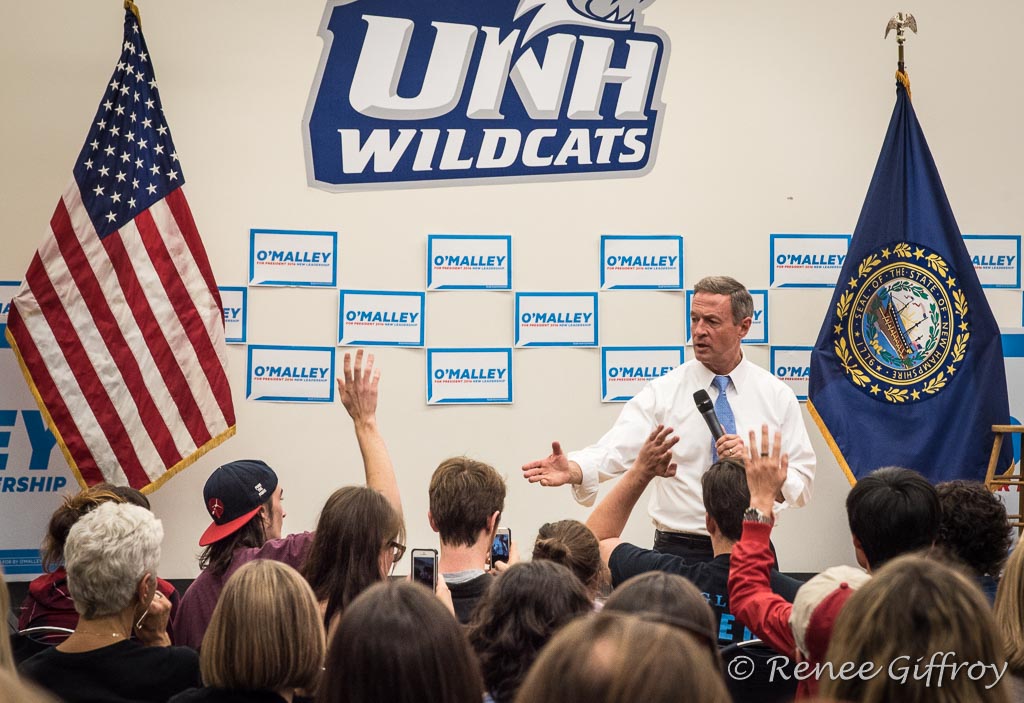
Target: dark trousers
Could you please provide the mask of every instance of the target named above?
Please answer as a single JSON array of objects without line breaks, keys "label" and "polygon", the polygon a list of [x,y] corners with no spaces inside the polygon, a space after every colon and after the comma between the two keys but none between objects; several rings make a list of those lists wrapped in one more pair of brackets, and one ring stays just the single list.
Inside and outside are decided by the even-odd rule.
[{"label": "dark trousers", "polygon": [[[707,562],[712,560],[714,556],[710,537],[696,534],[667,532],[655,530],[654,550],[662,553],[675,555],[683,558],[689,562]],[[777,555],[775,549],[774,544],[770,542],[770,547],[775,560],[773,568],[779,570]]]}]

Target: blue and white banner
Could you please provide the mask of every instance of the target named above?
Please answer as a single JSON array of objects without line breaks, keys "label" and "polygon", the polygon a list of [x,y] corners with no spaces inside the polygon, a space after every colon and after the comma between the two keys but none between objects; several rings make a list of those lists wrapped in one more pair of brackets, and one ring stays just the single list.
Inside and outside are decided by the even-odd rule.
[{"label": "blue and white banner", "polygon": [[62,494],[77,489],[77,484],[25,381],[15,356],[10,349],[0,350],[0,515],[11,516],[0,531],[0,564],[8,581],[30,580],[42,572],[39,546],[51,515],[62,501]]},{"label": "blue and white banner", "polygon": [[772,372],[776,377],[790,387],[796,395],[798,400],[802,402],[807,400],[810,375],[810,356],[813,348],[809,346],[771,346],[770,351],[770,361]]},{"label": "blue and white banner", "polygon": [[21,285],[19,281],[0,281],[0,349],[7,348],[10,346],[5,335],[6,330],[8,313],[12,299]]},{"label": "blue and white banner", "polygon": [[639,392],[649,381],[664,375],[685,362],[685,348],[656,346],[654,347],[602,347],[602,402],[626,402]]},{"label": "blue and white banner", "polygon": [[683,237],[676,235],[649,235],[645,236],[613,235],[602,235],[601,240],[601,289],[683,289]]},{"label": "blue and white banner", "polygon": [[461,235],[433,234],[428,236],[427,253],[427,289],[432,290],[462,290],[473,289],[510,290],[512,286],[512,252],[511,235]]},{"label": "blue and white banner", "polygon": [[337,232],[318,231],[268,230],[252,229],[250,235],[249,285],[261,286],[335,287],[337,280],[337,257],[338,247]]},{"label": "blue and white banner", "polygon": [[338,345],[379,346],[424,346],[424,325],[425,293],[419,292],[341,290],[339,300],[339,318]]},{"label": "blue and white banner", "polygon": [[537,346],[598,346],[598,310],[597,293],[522,293],[516,293],[515,308],[516,327],[515,334],[516,347]]},{"label": "blue and white banner", "polygon": [[983,288],[1021,288],[1021,267],[1020,263],[1021,235],[966,235],[962,237]]},{"label": "blue and white banner", "polygon": [[434,182],[515,182],[643,175],[653,167],[663,113],[660,97],[669,44],[658,30],[644,26],[644,13],[651,0],[503,0],[484,2],[423,2],[419,0],[329,0],[319,31],[325,45],[303,118],[308,182],[313,187],[332,191],[417,185]]},{"label": "blue and white banner", "polygon": [[249,345],[248,352],[246,398],[259,401],[296,402],[334,402],[335,362],[334,349],[329,347],[314,347]]},{"label": "blue and white banner", "polygon": [[851,236],[847,234],[771,234],[770,257],[771,287],[834,287],[846,258]]},{"label": "blue and white banner", "polygon": [[229,344],[245,344],[247,340],[247,288],[243,287],[220,286],[219,290],[221,298],[225,325],[225,341]]},{"label": "blue and white banner", "polygon": [[[769,320],[768,291],[763,289],[748,290],[752,297],[753,305],[752,323],[747,335],[742,341],[742,344],[755,345],[763,345],[769,342]],[[690,314],[694,292],[689,289],[686,296],[686,345],[692,345],[692,335]]]},{"label": "blue and white banner", "polygon": [[427,403],[432,405],[447,404],[511,404],[513,399],[512,372],[512,348],[427,348]]}]

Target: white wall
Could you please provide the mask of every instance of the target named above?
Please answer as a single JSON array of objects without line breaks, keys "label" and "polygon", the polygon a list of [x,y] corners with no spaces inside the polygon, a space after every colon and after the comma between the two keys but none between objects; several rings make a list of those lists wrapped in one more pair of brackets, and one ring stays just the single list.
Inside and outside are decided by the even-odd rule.
[{"label": "white wall", "polygon": [[[711,273],[731,274],[755,289],[768,287],[768,235],[772,232],[845,233],[853,230],[894,103],[895,43],[882,39],[886,21],[898,7],[889,2],[661,0],[647,10],[646,24],[661,28],[672,42],[663,95],[667,107],[657,163],[649,176],[631,179],[333,194],[307,188],[300,124],[322,48],[317,32],[325,5],[321,0],[140,2],[167,116],[187,180],[186,192],[221,285],[245,285],[249,227],[339,230],[341,287],[422,288],[427,233],[512,233],[518,290],[596,290],[601,233],[678,233],[685,236],[687,283]],[[515,404],[508,407],[426,407],[424,399],[425,354],[422,350],[383,349],[376,352],[384,374],[380,418],[396,464],[406,507],[410,546],[433,546],[435,539],[426,523],[426,487],[432,469],[445,457],[463,452],[492,463],[509,477],[506,522],[521,545],[531,543],[540,523],[565,517],[585,517],[565,489],[540,489],[519,478],[519,465],[547,453],[552,438],[574,448],[594,440],[613,422],[620,406],[599,403],[600,355],[597,349],[532,349],[515,351]],[[1,140],[0,280],[22,277],[69,173],[116,57],[121,29],[121,3],[53,0],[45,5],[6,2],[0,10]],[[1020,130],[1022,58],[1018,32],[1024,24],[1024,5],[1007,1],[986,3],[984,13],[945,0],[917,8],[921,34],[908,40],[908,64],[916,107],[962,230],[969,233],[1020,233]],[[233,458],[262,457],[277,469],[286,488],[287,530],[311,529],[323,500],[336,486],[361,480],[359,457],[343,408],[245,402],[243,346],[229,350],[239,434],[154,494],[154,508],[165,524],[163,576],[194,576],[196,540],[208,521],[201,499],[202,485],[212,468]],[[810,419],[806,419],[820,460],[814,497],[809,507],[785,514],[775,538],[784,570],[809,571],[853,559],[842,505],[849,487]],[[250,293],[249,342],[331,345],[335,339],[336,293],[254,288]],[[427,301],[427,345],[512,345],[511,293],[431,293]],[[601,293],[602,344],[673,344],[683,340],[685,299],[683,293]],[[770,292],[772,343],[813,345],[832,290]],[[988,291],[1000,324],[1020,324],[1020,291]],[[649,546],[653,533],[642,502],[629,525],[626,537]],[[747,347],[750,358],[766,366],[768,347]],[[26,518],[7,509],[0,513],[0,527]]]}]

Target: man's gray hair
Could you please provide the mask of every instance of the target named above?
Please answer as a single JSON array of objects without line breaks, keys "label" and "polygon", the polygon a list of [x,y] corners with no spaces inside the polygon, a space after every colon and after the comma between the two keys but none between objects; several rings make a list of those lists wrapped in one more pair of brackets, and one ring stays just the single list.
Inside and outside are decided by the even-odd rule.
[{"label": "man's gray hair", "polygon": [[163,534],[162,523],[149,511],[136,505],[107,502],[99,506],[81,518],[70,530],[64,551],[69,590],[73,599],[75,608],[82,618],[92,619],[118,613],[130,605],[142,577],[148,572],[155,576],[160,557]]},{"label": "man's gray hair", "polygon": [[699,293],[726,295],[730,297],[733,320],[734,324],[740,324],[744,318],[753,317],[753,298],[743,284],[728,276],[709,276],[698,281],[694,287],[694,294]]}]

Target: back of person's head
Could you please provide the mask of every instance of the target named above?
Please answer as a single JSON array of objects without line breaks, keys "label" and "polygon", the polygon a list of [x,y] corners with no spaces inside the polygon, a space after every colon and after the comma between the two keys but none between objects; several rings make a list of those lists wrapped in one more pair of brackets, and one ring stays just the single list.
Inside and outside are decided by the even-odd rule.
[{"label": "back of person's head", "polygon": [[124,502],[132,504],[151,510],[151,504],[147,496],[139,490],[129,486],[116,486],[110,485],[109,490],[116,495],[121,498]]},{"label": "back of person's head", "polygon": [[614,703],[638,701],[645,703],[728,703],[730,698],[716,664],[709,653],[687,633],[665,624],[647,621],[631,615],[603,612],[593,616],[579,619],[562,629],[543,651],[521,687],[515,703]]},{"label": "back of person's head", "polygon": [[476,660],[461,627],[455,618],[426,587],[408,582],[385,582],[371,587],[354,600],[344,612],[331,639],[323,680],[317,700],[321,703],[481,703],[483,686]]},{"label": "back of person's head", "polygon": [[661,622],[687,632],[717,656],[718,650],[718,625],[714,614],[703,595],[692,582],[679,575],[658,571],[651,571],[634,576],[619,585],[604,604],[604,611],[631,613],[656,622]]},{"label": "back of person's head", "polygon": [[[870,662],[878,675],[823,676],[820,691],[822,698],[863,703],[898,701],[905,703],[950,703],[962,701],[1008,701],[1007,680],[1001,679],[1004,659],[993,615],[983,594],[971,580],[951,566],[917,555],[904,555],[888,563],[851,596],[837,618],[826,658],[836,673],[845,662],[855,662],[859,668]],[[961,666],[960,670],[926,668],[935,663]]]},{"label": "back of person's head", "polygon": [[723,537],[734,542],[739,541],[742,533],[742,522],[743,514],[750,504],[750,495],[744,465],[728,458],[715,463],[701,476],[701,483],[704,503],[707,514],[715,521]]},{"label": "back of person's head", "polygon": [[221,593],[203,640],[200,659],[202,677],[205,685],[222,689],[279,691],[294,688],[313,689],[317,684],[325,655],[325,639],[317,603],[310,587],[298,572],[284,563],[260,559],[246,564],[230,577]]},{"label": "back of person's head", "polygon": [[160,559],[163,530],[161,523],[150,511],[136,505],[108,502],[100,505],[85,515],[71,528],[64,549],[69,591],[80,616],[91,619],[119,613],[131,604],[144,575],[149,574],[151,587],[155,587],[156,570]]},{"label": "back of person's head", "polygon": [[318,519],[315,536],[302,571],[318,599],[326,602],[325,624],[329,624],[336,613],[340,612],[364,590],[387,576],[386,569],[382,564],[382,554],[396,544],[404,543],[404,524],[402,518],[383,495],[374,489],[363,486],[346,486],[335,491],[327,500]]},{"label": "back of person's head", "polygon": [[1013,552],[1007,562],[1005,570],[998,586],[994,606],[994,610],[1010,671],[1018,676],[1024,676],[1024,550],[1018,546]]},{"label": "back of person's head", "polygon": [[264,517],[278,484],[278,477],[272,468],[261,460],[236,460],[218,467],[208,478],[204,486],[204,506],[213,521],[204,532],[198,544],[205,548],[199,559],[200,568],[218,575],[224,574],[232,563],[234,553],[237,549],[260,547],[268,540]]},{"label": "back of person's head", "polygon": [[936,488],[941,506],[941,520],[936,545],[942,547],[968,567],[977,576],[989,575],[997,578],[1006,561],[1011,542],[1011,531],[1004,503],[982,483],[973,481],[955,480],[938,484]]},{"label": "back of person's head", "polygon": [[487,690],[497,703],[511,701],[537,654],[557,630],[578,616],[592,611],[593,607],[588,593],[578,578],[566,567],[547,559],[516,564],[500,575],[476,605],[468,629],[468,637],[479,659]]},{"label": "back of person's head", "polygon": [[539,529],[532,556],[534,560],[546,559],[567,566],[588,589],[593,597],[602,589],[607,580],[605,567],[601,558],[599,542],[591,530],[584,524],[576,520],[568,519],[542,525]]},{"label": "back of person's head", "polygon": [[466,457],[453,457],[442,462],[433,473],[429,487],[429,504],[430,516],[443,544],[455,547],[462,546],[469,547],[474,545],[485,530],[492,515],[503,511],[506,489],[505,481],[492,466]]},{"label": "back of person's head", "polygon": [[850,566],[840,565],[828,569],[814,576],[799,588],[790,615],[790,627],[793,633],[796,647],[805,661],[819,662],[824,659],[837,617],[855,590],[863,586],[871,577],[863,571]]},{"label": "back of person's head", "polygon": [[932,546],[938,534],[941,510],[936,490],[921,474],[909,469],[898,467],[885,467],[874,471],[858,481],[847,496],[846,507],[851,534],[858,541],[871,570],[875,570],[894,557]]},{"label": "back of person's head", "polygon": [[125,499],[117,493],[118,488],[106,483],[101,483],[85,489],[76,494],[65,496],[62,503],[51,516],[41,549],[42,566],[44,571],[52,571],[63,563],[65,542],[72,527],[81,517],[101,504],[107,502],[124,503]]}]

